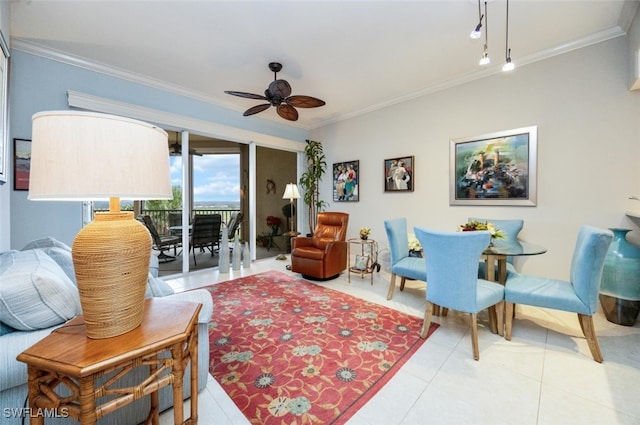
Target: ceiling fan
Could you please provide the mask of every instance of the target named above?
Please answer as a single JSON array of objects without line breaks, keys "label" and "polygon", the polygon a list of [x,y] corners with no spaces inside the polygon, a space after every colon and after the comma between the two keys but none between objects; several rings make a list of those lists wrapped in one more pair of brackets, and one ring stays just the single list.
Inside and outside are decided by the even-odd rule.
[{"label": "ceiling fan", "polygon": [[[180,142],[178,140],[178,133],[175,133],[176,137],[176,140],[169,144],[169,151],[171,156],[175,156],[183,154],[182,153],[182,146]],[[192,148],[189,149],[189,154],[191,155],[202,156],[203,154],[199,152]]]},{"label": "ceiling fan", "polygon": [[236,91],[225,91],[226,94],[252,99],[265,100],[270,103],[257,105],[246,110],[242,116],[249,116],[263,111],[267,109],[271,106],[277,107],[277,112],[280,117],[295,122],[298,118],[298,113],[295,107],[304,108],[310,108],[319,107],[325,105],[324,101],[310,96],[298,95],[290,96],[292,91],[290,84],[285,80],[281,79],[277,79],[277,73],[282,69],[282,65],[276,62],[272,62],[268,64],[270,71],[274,72],[274,81],[269,84],[263,95]]}]

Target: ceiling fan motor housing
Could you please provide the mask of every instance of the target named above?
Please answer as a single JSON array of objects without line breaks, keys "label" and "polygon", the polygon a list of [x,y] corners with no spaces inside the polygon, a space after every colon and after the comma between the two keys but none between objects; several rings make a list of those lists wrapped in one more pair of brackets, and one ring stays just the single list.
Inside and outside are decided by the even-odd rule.
[{"label": "ceiling fan motor housing", "polygon": [[253,106],[242,114],[248,116],[261,112],[272,106],[276,106],[278,115],[287,120],[294,121],[298,120],[298,113],[294,107],[310,108],[319,107],[325,105],[325,101],[309,96],[291,96],[292,89],[289,83],[285,80],[281,79],[277,79],[277,73],[282,69],[282,65],[277,62],[269,62],[269,69],[274,72],[274,79],[265,91],[264,96],[251,93],[232,91],[225,91],[225,93],[236,96],[252,99],[263,99],[270,103]]}]

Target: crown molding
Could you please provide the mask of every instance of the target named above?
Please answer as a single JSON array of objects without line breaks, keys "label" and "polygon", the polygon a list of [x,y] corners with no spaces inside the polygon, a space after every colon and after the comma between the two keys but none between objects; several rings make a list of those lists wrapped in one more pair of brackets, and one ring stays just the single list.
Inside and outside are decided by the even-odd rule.
[{"label": "crown molding", "polygon": [[[165,91],[208,103],[223,108],[241,112],[238,108],[229,103],[223,103],[183,87],[107,65],[94,62],[53,49],[28,40],[11,38],[11,48],[60,62]],[[443,81],[408,94],[324,121],[318,122],[307,127],[293,123],[288,124],[296,127],[310,130],[319,128],[357,117],[460,85],[501,73],[501,63],[472,72],[452,77]],[[625,35],[638,9],[638,2],[625,1],[624,12],[621,14],[620,25],[606,29],[558,46],[523,57],[514,56],[514,62],[518,67],[533,63],[619,37]],[[276,121],[270,117],[264,117],[264,119]]]},{"label": "crown molding", "polygon": [[249,144],[254,142],[258,145],[272,147],[284,150],[299,152],[303,150],[304,146],[301,142],[238,128],[159,110],[84,93],[71,90],[67,90],[67,99],[69,107],[98,112],[128,117],[155,124],[161,127],[175,131],[185,130],[209,137],[240,143]]},{"label": "crown molding", "polygon": [[[341,116],[337,118],[318,123],[311,128],[314,129],[325,126],[387,108],[391,106],[474,81],[494,75],[502,73],[502,62],[480,70],[456,76],[451,78],[406,95],[356,111]],[[523,66],[586,47],[626,35],[626,32],[619,25],[558,46],[526,56],[520,58],[516,56],[512,58],[517,67]]]},{"label": "crown molding", "polygon": [[[55,49],[40,44],[29,40],[18,38],[11,38],[11,49],[20,51],[51,60],[127,81],[157,89],[195,100],[204,102],[216,106],[241,113],[245,111],[230,102],[223,102],[190,89],[161,80],[112,66],[96,62]],[[280,119],[276,117],[263,116],[260,118],[282,124]],[[287,125],[308,130],[308,128],[298,123],[290,122]]]}]

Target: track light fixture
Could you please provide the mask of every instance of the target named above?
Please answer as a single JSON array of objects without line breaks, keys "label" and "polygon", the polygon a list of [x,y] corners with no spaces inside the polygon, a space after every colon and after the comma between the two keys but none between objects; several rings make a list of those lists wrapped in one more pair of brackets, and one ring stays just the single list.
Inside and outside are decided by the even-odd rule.
[{"label": "track light fixture", "polygon": [[506,21],[505,56],[505,63],[502,68],[502,71],[507,72],[512,71],[515,67],[512,61],[511,56],[511,50],[509,47],[508,39],[509,33],[509,0],[506,0]]},{"label": "track light fixture", "polygon": [[481,35],[482,22],[484,15],[481,14],[481,7],[480,0],[478,0],[478,11],[479,21],[477,25],[474,30],[470,33],[470,38],[474,39],[478,39],[482,36]]},{"label": "track light fixture", "polygon": [[485,1],[484,4],[485,29],[485,41],[483,50],[483,54],[479,62],[479,65],[486,65],[490,63],[490,59],[488,55],[488,20],[487,1]]}]

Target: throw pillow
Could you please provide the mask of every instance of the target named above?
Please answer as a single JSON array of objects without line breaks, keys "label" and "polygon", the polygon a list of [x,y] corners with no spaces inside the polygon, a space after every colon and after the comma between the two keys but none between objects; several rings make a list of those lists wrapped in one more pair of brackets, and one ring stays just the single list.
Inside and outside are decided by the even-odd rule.
[{"label": "throw pillow", "polygon": [[0,254],[0,322],[18,330],[28,331],[36,329],[44,329],[64,322],[82,313],[77,289],[57,263],[40,249],[31,249],[26,251],[12,251]]},{"label": "throw pillow", "polygon": [[356,255],[356,260],[353,269],[365,271],[367,268],[369,260],[369,256],[364,256]]},{"label": "throw pillow", "polygon": [[48,237],[29,242],[22,250],[23,251],[34,249],[41,249],[53,259],[58,264],[73,283],[77,286],[76,278],[73,263],[71,248],[65,244],[52,237]]},{"label": "throw pillow", "polygon": [[71,251],[58,247],[51,247],[47,248],[39,249],[53,259],[60,267],[64,272],[73,284],[77,286],[77,284]]},{"label": "throw pillow", "polygon": [[29,242],[21,251],[24,251],[36,248],[48,248],[55,247],[64,249],[71,252],[71,247],[53,237],[47,237],[40,239]]}]

